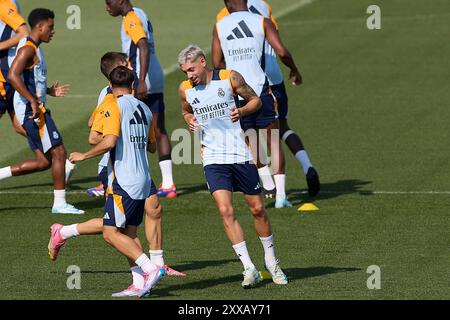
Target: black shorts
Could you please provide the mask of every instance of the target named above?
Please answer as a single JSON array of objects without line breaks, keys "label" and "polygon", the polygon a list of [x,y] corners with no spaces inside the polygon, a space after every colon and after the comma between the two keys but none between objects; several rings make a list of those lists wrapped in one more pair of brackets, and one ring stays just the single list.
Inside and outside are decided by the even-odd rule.
[{"label": "black shorts", "polygon": [[273,95],[275,96],[276,100],[277,107],[278,113],[278,118],[281,119],[286,120],[288,116],[288,98],[284,82],[281,83],[276,85],[274,85],[270,87]]},{"label": "black shorts", "polygon": [[14,95],[15,91],[13,87],[8,83],[0,82],[0,115],[2,115],[6,113],[6,112],[11,113],[9,114],[14,113]]},{"label": "black shorts", "polygon": [[108,194],[105,205],[105,214],[103,218],[103,226],[114,226],[118,228],[125,228],[130,225],[134,226],[138,226],[142,223],[145,205],[145,199],[141,200],[135,200],[128,197],[115,194]]},{"label": "black shorts", "polygon": [[103,167],[99,174],[99,178],[103,186],[104,191],[106,192],[108,185],[108,172],[107,167]]},{"label": "black shorts", "polygon": [[34,151],[38,148],[44,155],[52,148],[63,144],[62,138],[51,116],[50,110],[47,109],[38,119],[29,119],[27,115],[22,126],[26,132],[28,141],[30,148]]},{"label": "black shorts", "polygon": [[[125,228],[130,225],[133,226],[138,226],[142,223],[143,219],[145,204],[146,199],[140,200],[134,200],[125,192],[119,189],[117,193],[107,195],[105,206],[105,214],[103,218],[103,226],[114,226],[118,228]],[[151,189],[150,196],[157,194],[157,190],[152,179],[151,184]]]},{"label": "black shorts", "polygon": [[[260,96],[262,104],[261,108],[255,113],[247,116],[242,117],[240,121],[243,131],[245,132],[249,129],[263,129],[267,127],[276,120],[278,119],[278,114],[275,97],[271,93],[268,86],[265,86]],[[239,107],[245,106],[245,101],[240,101],[241,105]]]},{"label": "black shorts", "polygon": [[164,94],[162,93],[157,93],[153,94],[149,94],[146,99],[142,101],[149,107],[151,112],[154,113],[163,113],[165,110],[164,98]]}]

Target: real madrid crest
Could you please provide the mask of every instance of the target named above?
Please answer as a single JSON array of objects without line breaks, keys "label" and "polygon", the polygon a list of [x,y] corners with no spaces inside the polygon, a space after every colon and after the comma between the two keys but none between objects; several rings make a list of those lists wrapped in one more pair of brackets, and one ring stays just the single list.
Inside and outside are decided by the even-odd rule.
[{"label": "real madrid crest", "polygon": [[218,91],[218,96],[222,98],[225,97],[225,91],[221,88],[219,88]]}]

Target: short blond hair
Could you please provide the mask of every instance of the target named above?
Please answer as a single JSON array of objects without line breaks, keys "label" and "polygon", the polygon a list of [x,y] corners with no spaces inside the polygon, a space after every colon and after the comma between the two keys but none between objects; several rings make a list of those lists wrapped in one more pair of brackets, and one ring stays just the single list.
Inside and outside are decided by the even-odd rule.
[{"label": "short blond hair", "polygon": [[198,58],[203,57],[206,59],[206,56],[204,52],[199,46],[194,44],[190,44],[179,53],[178,58],[178,62],[180,66],[188,62],[193,62],[197,60]]}]

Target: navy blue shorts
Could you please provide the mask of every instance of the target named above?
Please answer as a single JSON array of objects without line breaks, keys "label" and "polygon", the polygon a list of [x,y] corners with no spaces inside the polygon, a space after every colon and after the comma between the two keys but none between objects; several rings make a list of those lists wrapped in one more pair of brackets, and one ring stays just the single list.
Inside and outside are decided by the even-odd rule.
[{"label": "navy blue shorts", "polygon": [[278,114],[278,118],[283,120],[287,119],[288,113],[288,98],[284,82],[281,83],[270,87],[273,95],[275,96],[277,105]]},{"label": "navy blue shorts", "polygon": [[165,110],[164,97],[163,93],[157,93],[155,94],[149,94],[145,100],[143,100],[143,101],[150,109],[152,113],[163,113]]},{"label": "navy blue shorts", "polygon": [[[129,225],[138,226],[142,223],[145,205],[145,199],[141,200],[135,200],[128,196],[125,191],[118,188],[118,194],[108,194],[106,199],[105,208],[105,214],[103,218],[103,226],[114,226],[118,228],[125,228]],[[157,194],[157,190],[152,179],[151,184],[151,189],[150,196]]]},{"label": "navy blue shorts", "polygon": [[113,226],[119,228],[125,228],[130,225],[134,226],[138,226],[142,223],[145,205],[145,199],[141,200],[135,200],[130,198],[130,197],[113,194],[108,194],[105,205],[105,214],[103,218],[103,226]]},{"label": "navy blue shorts", "polygon": [[100,173],[99,174],[99,178],[103,186],[105,193],[108,186],[108,173],[107,167],[103,167]]},{"label": "navy blue shorts", "polygon": [[26,132],[30,148],[34,151],[38,148],[44,155],[52,148],[63,144],[62,138],[51,116],[50,110],[47,109],[43,115],[42,113],[38,120],[29,119],[27,115],[22,126]]},{"label": "navy blue shorts", "polygon": [[[240,121],[243,131],[245,132],[249,129],[264,129],[276,120],[278,119],[278,114],[275,100],[269,89],[265,87],[262,92],[260,97],[262,104],[261,108],[255,113],[248,116],[242,117]],[[241,107],[245,105],[245,101],[240,101],[241,105],[239,106]]]},{"label": "navy blue shorts", "polygon": [[204,172],[209,190],[211,194],[218,190],[227,190],[231,192],[241,192],[247,195],[257,195],[261,193],[261,188],[260,188],[258,172],[256,166],[252,163],[247,162],[240,164],[212,164],[204,167]]},{"label": "navy blue shorts", "polygon": [[0,115],[2,115],[6,113],[6,112],[11,113],[15,112],[14,111],[14,102],[13,104],[14,98],[15,89],[8,83],[0,83],[0,88],[3,87],[4,91],[3,93],[0,93]]}]

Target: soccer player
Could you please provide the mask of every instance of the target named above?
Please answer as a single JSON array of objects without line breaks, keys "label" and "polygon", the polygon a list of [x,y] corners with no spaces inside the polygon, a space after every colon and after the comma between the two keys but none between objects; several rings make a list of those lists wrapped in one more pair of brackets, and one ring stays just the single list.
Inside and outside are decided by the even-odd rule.
[{"label": "soccer player", "polygon": [[7,80],[10,64],[16,53],[16,49],[17,45],[22,38],[28,36],[29,32],[24,19],[20,13],[20,8],[18,4],[15,0],[0,0],[0,33],[1,37],[0,48],[0,119],[7,111],[9,115],[14,128],[16,132],[26,137],[25,131],[22,127],[15,116],[13,98],[14,100],[14,90],[11,85]]},{"label": "soccer player", "polygon": [[[266,39],[274,48],[283,61],[291,70],[290,76],[294,78],[294,83],[298,85],[302,81],[301,76],[289,52],[282,43],[273,23],[269,20],[249,12],[246,0],[226,0],[225,3],[230,15],[225,17],[216,24],[213,31],[212,54],[213,63],[215,68],[223,66],[225,61],[226,67],[240,72],[252,88],[260,97],[262,101],[262,107],[259,113],[241,119],[241,123],[246,134],[251,129],[267,129],[267,149],[271,152],[273,174],[281,179],[275,179],[276,191],[276,198],[275,207],[280,208],[293,206],[288,200],[285,191],[285,160],[283,150],[278,142],[272,147],[272,135],[277,134],[279,128],[278,115],[274,98],[270,91],[268,80],[264,71],[264,47]],[[264,160],[257,148],[252,148],[259,168],[263,167]],[[261,177],[264,188],[270,190],[270,186],[263,179],[272,179],[270,175],[261,172]]]},{"label": "soccer player", "polygon": [[12,63],[8,76],[10,82],[16,91],[14,97],[14,107],[16,116],[26,133],[30,147],[35,152],[35,160],[28,160],[0,169],[0,180],[14,176],[23,175],[45,170],[51,168],[54,182],[54,200],[52,213],[59,214],[83,214],[84,212],[67,203],[65,193],[66,179],[66,152],[62,138],[56,127],[49,110],[46,105],[46,94],[57,97],[64,96],[68,89],[67,85],[55,84],[51,87],[47,88],[47,65],[40,44],[50,42],[54,34],[54,13],[47,9],[34,9],[29,15],[28,20],[31,30],[30,36],[20,40],[17,49],[17,54]]},{"label": "soccer player", "polygon": [[[165,268],[167,276],[185,276],[185,274],[175,270],[164,264],[164,260],[162,246],[162,206],[156,197],[151,197],[146,199],[145,206],[146,217],[145,224],[145,230],[150,249],[149,254],[151,261],[157,265]],[[95,218],[84,222],[65,226],[57,223],[52,225],[50,229],[51,233],[48,246],[48,250],[51,260],[55,261],[62,246],[70,239],[82,235],[93,235],[102,234],[103,226],[103,219],[99,218]],[[115,99],[110,87],[108,86],[102,90],[99,96],[99,103],[88,122],[91,129],[89,137],[89,142],[94,145],[99,143],[103,137],[103,126],[105,118],[104,114],[106,109]],[[101,71],[108,80],[110,74],[116,67],[123,66],[128,67],[127,55],[117,52],[107,52],[101,59]],[[136,296],[139,290],[142,289],[144,282],[144,272],[137,266],[132,266],[130,270],[132,274],[133,282],[128,288],[120,292],[112,294],[115,297]],[[108,183],[108,175],[107,170],[109,159],[109,153],[105,153],[99,163],[99,177],[102,182],[102,191],[106,190]],[[153,122],[151,126],[149,143],[147,149],[152,153],[156,151]]]},{"label": "soccer player", "polygon": [[137,228],[142,222],[146,198],[157,200],[157,191],[151,179],[147,156],[147,149],[150,133],[152,114],[145,104],[132,96],[132,86],[134,79],[133,71],[124,66],[119,66],[112,71],[109,77],[115,99],[104,108],[103,138],[96,146],[84,153],[75,152],[71,153],[69,159],[73,162],[83,161],[109,152],[110,158],[108,165],[108,195],[105,205],[105,214],[103,220],[103,234],[104,240],[129,259],[130,266],[137,265],[144,271],[144,285],[137,295],[141,297],[146,296],[165,274],[165,269],[155,265],[144,252],[137,236]]},{"label": "soccer player", "polygon": [[[230,70],[210,70],[207,65],[205,54],[198,46],[191,45],[181,51],[179,55],[179,66],[188,78],[179,87],[183,118],[191,131],[199,131],[202,147],[202,157],[205,177],[210,191],[218,207],[227,236],[244,267],[242,287],[249,288],[256,286],[261,280],[260,275],[252,261],[247,249],[242,228],[236,218],[232,204],[232,192],[242,192],[252,214],[256,231],[260,238],[265,252],[265,266],[272,276],[273,281],[278,284],[287,284],[287,278],[281,269],[274,253],[274,242],[270,222],[263,202],[257,169],[253,163],[251,153],[246,144],[244,134],[239,123],[240,118],[257,112],[261,105],[261,100],[238,72]],[[245,106],[237,109],[236,100],[238,94],[247,102]]]},{"label": "soccer player", "polygon": [[157,195],[169,198],[175,198],[177,195],[172,173],[171,146],[170,141],[165,126],[164,83],[164,74],[156,54],[153,36],[153,27],[149,19],[143,10],[133,7],[129,0],[106,0],[107,10],[112,17],[123,16],[122,31],[122,51],[127,54],[131,63],[133,69],[136,73],[135,90],[135,96],[149,106],[153,114],[153,120],[156,125],[156,133],[157,147],[159,158],[159,165],[161,170],[162,180]]},{"label": "soccer player", "polygon": [[[103,107],[113,98],[111,87],[110,89],[109,85],[102,89],[99,95],[97,105],[88,121],[88,125],[90,129],[89,142],[92,144],[96,144],[96,139],[98,142],[98,136],[102,134],[103,122]],[[100,68],[103,75],[109,80],[109,75],[113,69],[119,66],[130,66],[126,54],[117,52],[107,52],[101,59]],[[108,153],[103,156],[98,164],[98,173],[101,183],[98,187],[91,188],[87,190],[88,195],[96,197],[101,197],[105,195],[107,176],[107,169],[109,157]]]},{"label": "soccer player", "polygon": [[[278,115],[280,131],[280,137],[287,145],[302,167],[307,181],[309,196],[313,197],[319,193],[320,189],[320,183],[318,174],[316,170],[312,165],[308,155],[300,138],[289,126],[287,121],[288,109],[288,99],[281,70],[277,60],[277,56],[271,45],[266,40],[265,47],[265,71],[269,82],[270,88],[277,101]],[[249,12],[263,16],[271,20],[278,32],[278,25],[270,7],[266,1],[262,0],[248,0],[247,5]],[[217,21],[219,21],[224,17],[230,15],[226,7],[217,14]],[[266,166],[258,170],[260,173],[268,175],[268,167]],[[275,181],[279,180],[284,181],[285,175],[275,175]],[[279,183],[280,186],[285,183]]]}]

